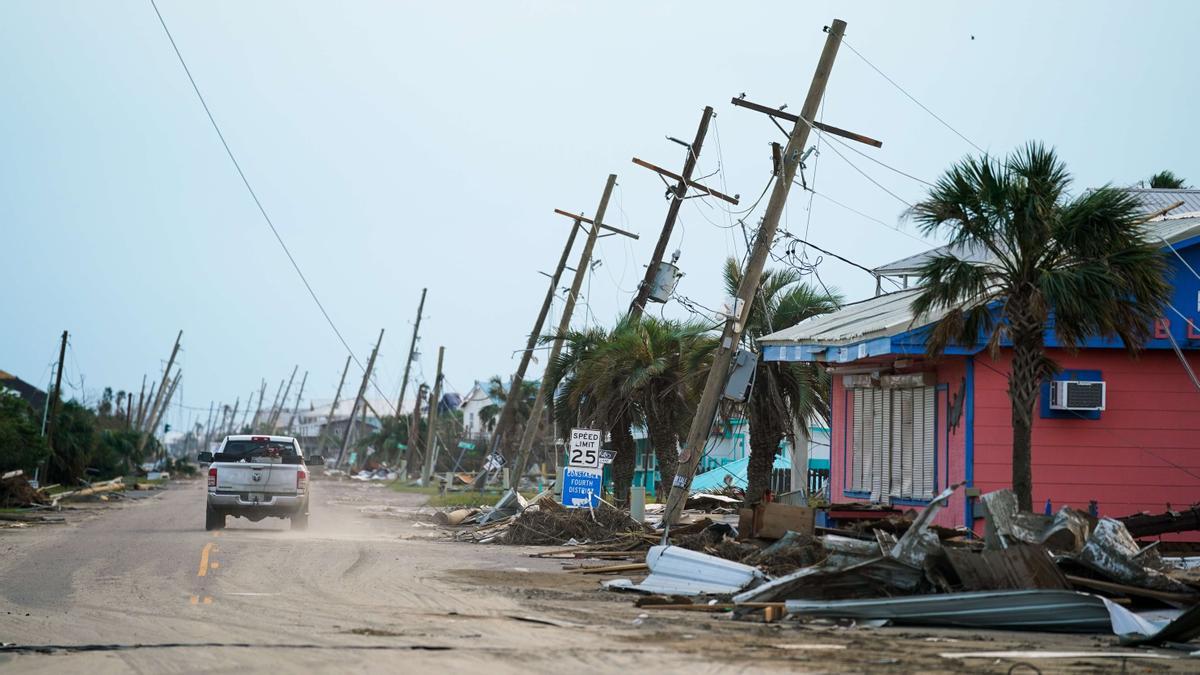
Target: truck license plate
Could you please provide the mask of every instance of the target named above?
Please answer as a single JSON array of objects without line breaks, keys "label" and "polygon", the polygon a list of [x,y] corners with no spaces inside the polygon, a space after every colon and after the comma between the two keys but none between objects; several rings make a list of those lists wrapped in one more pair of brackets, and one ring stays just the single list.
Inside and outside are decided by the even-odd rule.
[{"label": "truck license plate", "polygon": [[256,502],[263,502],[267,501],[266,495],[263,493],[250,493],[250,500]]}]

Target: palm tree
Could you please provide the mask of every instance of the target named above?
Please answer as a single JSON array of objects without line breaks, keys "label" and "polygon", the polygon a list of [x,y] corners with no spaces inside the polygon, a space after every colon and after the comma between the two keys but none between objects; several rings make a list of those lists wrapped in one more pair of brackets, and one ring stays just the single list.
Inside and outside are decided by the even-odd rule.
[{"label": "palm tree", "polygon": [[1185,179],[1175,175],[1171,170],[1164,170],[1153,175],[1149,178],[1148,183],[1150,188],[1181,189],[1187,188]]},{"label": "palm tree", "polygon": [[593,425],[609,432],[610,448],[615,454],[612,466],[616,502],[626,504],[635,469],[636,445],[632,433],[632,426],[641,421],[640,410],[623,393],[625,372],[609,368],[609,363],[598,363],[598,357],[618,333],[630,330],[630,323],[622,322],[610,331],[598,327],[580,331],[571,331],[563,335],[563,348],[557,360],[548,366],[546,377],[547,386],[557,393],[552,412],[562,429],[583,425]]},{"label": "palm tree", "polygon": [[660,477],[667,480],[675,474],[678,458],[679,439],[686,431],[685,425],[693,412],[698,384],[703,381],[697,377],[706,373],[716,345],[716,339],[704,324],[686,323],[644,317],[615,331],[589,364],[596,372],[618,375],[619,389],[607,395],[618,401],[622,399],[635,403],[645,419],[649,440],[656,457]]},{"label": "palm tree", "polygon": [[[1004,341],[1013,346],[1009,388],[1013,434],[1012,486],[1022,509],[1032,509],[1032,414],[1040,382],[1058,369],[1044,347],[1044,332],[1050,320],[1061,346],[1076,350],[1089,336],[1118,337],[1130,354],[1136,354],[1151,335],[1152,324],[1168,300],[1171,289],[1164,277],[1166,266],[1157,246],[1149,242],[1138,220],[1139,204],[1127,193],[1105,187],[1068,199],[1070,176],[1054,151],[1032,142],[1003,160],[969,157],[950,168],[910,214],[924,233],[947,232],[951,246],[932,258],[921,268],[923,286],[912,306],[917,317],[933,312],[944,312],[930,333],[927,350],[931,356],[941,355],[950,343],[971,345],[984,338],[994,359]],[[953,250],[986,250],[986,260],[962,260]]]},{"label": "palm tree", "polygon": [[[808,363],[768,362],[759,360],[756,366],[754,384],[747,405],[750,436],[750,455],[747,471],[746,504],[760,501],[769,484],[772,468],[782,440],[786,437],[791,439],[794,452],[807,451],[808,429],[811,421],[823,422],[829,419],[831,390],[829,374],[817,364]],[[792,269],[764,270],[760,289],[746,319],[745,334],[756,349],[758,339],[777,330],[794,325],[808,318],[833,311],[840,305],[841,297],[834,291],[821,291],[804,282],[799,271]],[[728,258],[724,270],[725,283],[730,295],[736,295],[743,274],[736,260]]]}]

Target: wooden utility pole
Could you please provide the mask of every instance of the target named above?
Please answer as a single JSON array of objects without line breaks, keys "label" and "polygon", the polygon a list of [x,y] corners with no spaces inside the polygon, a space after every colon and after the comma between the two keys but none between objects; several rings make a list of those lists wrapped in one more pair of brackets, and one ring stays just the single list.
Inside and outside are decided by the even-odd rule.
[{"label": "wooden utility pole", "polygon": [[167,409],[179,383],[182,373],[181,371],[177,371],[175,376],[172,380],[169,388],[162,400],[162,404],[159,408],[158,413],[149,426],[149,438],[153,438],[157,432],[158,425],[165,416]]},{"label": "wooden utility pole", "polygon": [[290,393],[290,389],[294,381],[294,377],[298,370],[298,365],[294,366],[293,372],[287,381],[287,385],[283,392],[282,397],[279,399],[277,408],[273,409],[269,424],[268,434],[273,434],[275,430]]},{"label": "wooden utility pole", "polygon": [[[159,408],[166,393],[166,389],[169,383],[172,367],[179,348],[182,334],[182,330],[180,330],[174,343],[172,350],[162,377],[157,389],[157,393],[153,396],[147,417],[147,424],[140,430],[144,433],[148,431],[153,433],[153,421],[157,417]],[[138,450],[140,451],[144,445],[145,439],[144,435],[139,439]]]},{"label": "wooden utility pole", "polygon": [[726,384],[732,359],[740,345],[746,316],[755,298],[767,258],[795,175],[810,132],[810,123],[816,116],[846,25],[843,20],[833,20],[806,98],[782,156],[782,167],[774,185],[763,220],[755,237],[752,252],[746,264],[733,308],[734,316],[727,319],[721,340],[718,344],[702,395],[690,428],[668,499],[664,522],[669,524],[677,521],[689,492],[690,485],[700,460],[722,394]]},{"label": "wooden utility pole", "polygon": [[397,419],[401,415],[412,363],[416,347],[419,337],[419,330],[423,312],[423,308],[426,297],[427,288],[423,288],[422,291],[407,358],[405,364],[401,387],[396,407],[396,413]]},{"label": "wooden utility pole", "polygon": [[435,469],[436,452],[435,448],[436,438],[436,428],[438,409],[442,387],[442,373],[445,347],[439,347],[436,375],[434,386],[430,397],[428,419],[428,423],[425,458],[422,474],[421,485],[428,485]]},{"label": "wooden utility pole", "polygon": [[337,462],[335,466],[340,467],[345,458],[354,424],[354,419],[365,394],[384,333],[384,329],[381,329],[377,342],[371,353],[352,409],[347,419],[347,425],[342,440]]},{"label": "wooden utility pole", "polygon": [[326,446],[326,442],[337,408],[339,404],[342,390],[350,366],[351,356],[347,355],[346,362],[336,390],[330,410],[325,424],[321,430],[317,446],[317,455],[323,455],[323,451]]},{"label": "wooden utility pole", "polygon": [[204,437],[202,451],[206,451],[211,440],[211,427],[214,411],[215,402],[210,401],[210,410],[204,426]]},{"label": "wooden utility pole", "polygon": [[270,421],[274,415],[274,411],[279,402],[286,380],[281,379],[272,403],[266,414],[266,418],[259,426],[260,432],[270,433]]},{"label": "wooden utility pole", "polygon": [[68,331],[64,330],[61,336],[59,359],[57,363],[54,388],[51,393],[50,408],[46,432],[47,442],[52,457],[54,450],[54,442],[58,408],[61,397],[61,385],[64,366],[65,354],[68,338]]},{"label": "wooden utility pole", "polygon": [[232,410],[228,424],[224,430],[225,435],[229,435],[233,434],[237,424],[237,415],[240,409],[240,395],[235,400],[235,405]]},{"label": "wooden utility pole", "polygon": [[[243,412],[243,416],[240,424],[234,432],[236,434],[242,433],[242,429],[246,428],[248,420],[250,419],[251,409],[254,398],[253,389],[248,396],[248,403]],[[261,400],[259,404],[261,405]]]},{"label": "wooden utility pole", "polygon": [[543,326],[554,298],[557,293],[559,283],[581,224],[577,218],[573,223],[566,243],[551,279],[542,305],[519,361],[518,367],[511,381],[508,393],[493,432],[492,443],[492,454],[500,451],[502,440],[509,431],[518,406],[521,387],[534,350],[541,335]]},{"label": "wooden utility pole", "polygon": [[147,424],[140,431],[136,450],[140,453],[144,447],[147,440],[147,434],[153,434],[155,425],[160,414],[162,403],[166,395],[166,390],[176,356],[179,349],[183,330],[179,330],[161,380],[158,386],[157,393],[153,397],[153,402],[149,409]]},{"label": "wooden utility pole", "polygon": [[300,406],[301,399],[307,379],[308,371],[306,371],[303,377],[297,396],[293,411],[286,428],[287,432],[287,435],[291,435]]},{"label": "wooden utility pole", "polygon": [[409,443],[409,447],[406,456],[406,472],[411,468],[415,468],[415,460],[419,457],[423,458],[424,456],[421,451],[420,424],[420,413],[421,405],[425,397],[425,393],[427,389],[427,385],[422,383],[418,388],[413,410],[410,421],[410,427],[408,435]]},{"label": "wooden utility pole", "polygon": [[712,106],[705,106],[694,142],[688,147],[688,152],[682,172],[674,188],[668,190],[671,200],[663,227],[647,268],[646,273],[628,310],[628,316],[635,319],[642,315],[650,292],[656,279],[659,264],[662,260],[670,240],[675,222],[686,195],[713,113]]},{"label": "wooden utility pole", "polygon": [[131,419],[130,424],[130,428],[140,428],[142,423],[144,412],[144,406],[146,390],[146,375],[144,374],[138,402],[136,416]]},{"label": "wooden utility pole", "polygon": [[157,386],[157,382],[151,382],[150,390],[145,400],[146,405],[141,408],[138,420],[136,427],[139,432],[144,428],[150,412],[150,403],[156,396]]},{"label": "wooden utility pole", "polygon": [[[570,291],[565,301],[556,336],[547,360],[548,365],[555,362],[561,350],[562,344],[562,336],[569,328],[574,308],[591,261],[591,257],[613,188],[616,182],[616,174],[610,174],[608,178],[583,250],[576,268],[574,277]],[[518,486],[528,460],[528,456],[541,424],[547,397],[553,395],[543,377],[527,421],[511,475],[513,486]]]}]

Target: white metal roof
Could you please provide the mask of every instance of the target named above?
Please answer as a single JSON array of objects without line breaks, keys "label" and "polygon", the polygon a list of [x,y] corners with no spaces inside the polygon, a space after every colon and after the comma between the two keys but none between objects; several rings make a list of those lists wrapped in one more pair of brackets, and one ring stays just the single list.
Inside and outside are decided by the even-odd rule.
[{"label": "white metal roof", "polygon": [[916,299],[919,289],[912,288],[878,296],[844,306],[838,311],[809,318],[792,327],[781,330],[759,339],[759,344],[787,344],[806,342],[834,345],[897,334],[908,329],[913,322],[912,302]]},{"label": "white metal roof", "polygon": [[[758,341],[765,345],[781,345],[803,343],[835,346],[899,334],[913,327],[932,323],[945,314],[915,318],[911,306],[921,288],[915,287],[846,305],[832,313],[812,317],[793,326],[768,335]],[[1200,235],[1200,212],[1160,218],[1148,222],[1148,233],[1152,241],[1160,240],[1171,244]]]}]

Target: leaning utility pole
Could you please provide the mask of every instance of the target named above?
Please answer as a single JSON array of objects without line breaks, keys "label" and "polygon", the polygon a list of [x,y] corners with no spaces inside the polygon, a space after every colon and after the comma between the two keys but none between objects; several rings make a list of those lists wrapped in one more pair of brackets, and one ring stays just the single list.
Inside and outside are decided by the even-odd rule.
[{"label": "leaning utility pole", "polygon": [[[585,277],[590,265],[592,252],[603,222],[609,199],[616,182],[616,174],[610,174],[608,178],[583,250],[576,268],[570,292],[566,298],[547,364],[553,364],[557,359],[562,346],[562,337],[569,329],[573,311]],[[547,397],[553,395],[543,377],[528,418],[511,475],[513,486],[517,486],[523,474],[531,448],[540,426]]]},{"label": "leaning utility pole", "polygon": [[157,382],[151,382],[150,390],[145,400],[146,405],[141,408],[136,428],[140,432],[144,427],[150,411],[150,402],[156,398],[157,386]]},{"label": "leaning utility pole", "polygon": [[384,333],[384,329],[381,329],[377,342],[371,353],[352,409],[347,419],[347,423],[335,467],[341,467],[350,443],[350,439],[354,424],[354,419],[365,394]]},{"label": "leaning utility pole", "polygon": [[268,410],[266,419],[259,425],[260,432],[261,431],[269,434],[271,430],[269,424],[274,414],[274,410],[279,403],[280,397],[282,393],[285,382],[282,378],[271,406]]},{"label": "leaning utility pole", "polygon": [[241,423],[234,431],[235,435],[242,433],[242,429],[246,428],[247,422],[250,418],[251,409],[251,405],[254,399],[253,389],[248,396],[248,403],[243,412]]},{"label": "leaning utility pole", "polygon": [[290,389],[294,381],[294,377],[298,370],[298,365],[295,365],[291,375],[288,380],[287,385],[281,397],[278,402],[278,407],[272,411],[269,423],[268,433],[273,434],[283,410],[286,406],[287,399],[290,393]]},{"label": "leaning utility pole", "polygon": [[235,405],[232,410],[228,423],[224,429],[225,435],[230,435],[234,433],[234,430],[237,424],[237,415],[240,409],[240,395],[235,400]]},{"label": "leaning utility pole", "polygon": [[214,411],[215,402],[210,400],[210,410],[204,426],[204,447],[201,449],[206,451],[211,440],[211,428]]},{"label": "leaning utility pole", "polygon": [[396,413],[397,419],[401,415],[412,363],[419,336],[419,330],[423,312],[423,308],[426,296],[427,288],[423,288],[415,322],[409,350],[405,365],[401,388],[396,407]]},{"label": "leaning utility pole", "polygon": [[663,522],[669,524],[676,522],[688,495],[691,482],[701,458],[706,439],[711,432],[712,422],[728,378],[732,358],[740,346],[746,316],[754,300],[786,200],[809,136],[811,121],[815,119],[846,25],[843,20],[833,20],[804,104],[791,132],[764,217],[754,240],[754,246],[743,273],[731,316],[727,319],[721,340],[717,346],[701,398],[696,410],[677,469],[677,475],[673,478]]},{"label": "leaning utility pole", "polygon": [[176,372],[175,376],[172,380],[169,388],[158,411],[158,415],[154,418],[149,426],[149,437],[152,438],[156,435],[158,426],[165,415],[168,407],[181,378],[182,370]]},{"label": "leaning utility pole", "polygon": [[147,425],[139,430],[140,432],[137,445],[137,452],[141,452],[147,440],[147,432],[153,434],[155,424],[159,414],[161,403],[166,394],[166,390],[175,358],[179,349],[182,335],[182,329],[178,333],[173,347],[153,402],[149,409]]},{"label": "leaning utility pole", "polygon": [[[664,224],[647,268],[646,273],[628,310],[628,317],[635,319],[640,318],[643,312],[649,296],[658,275],[658,269],[670,240],[675,222],[687,193],[688,187],[694,184],[691,180],[713,113],[712,106],[705,106],[695,138],[691,145],[687,146],[688,152],[682,172],[677,178],[677,184],[667,191],[671,201]],[[656,170],[657,168],[634,158],[635,163]],[[714,192],[704,187],[705,192],[711,194]],[[737,200],[733,197],[732,201],[736,206]]]},{"label": "leaning utility pole", "polygon": [[575,219],[559,261],[552,276],[542,305],[519,361],[518,367],[511,381],[508,393],[493,431],[492,444],[492,454],[500,451],[502,439],[508,433],[517,409],[521,386],[524,381],[526,371],[537,343],[541,336],[543,325],[558,289],[558,285],[581,224],[581,220]]},{"label": "leaning utility pole", "polygon": [[340,401],[341,394],[351,361],[351,356],[348,354],[345,365],[326,421],[320,432],[317,444],[317,454],[322,455],[335,414]]},{"label": "leaning utility pole", "polygon": [[300,406],[301,400],[307,379],[308,371],[306,371],[303,377],[297,396],[293,412],[286,427],[287,435],[291,435]]},{"label": "leaning utility pole", "polygon": [[64,366],[65,353],[68,337],[68,331],[64,330],[61,337],[59,358],[57,362],[54,388],[51,395],[47,426],[45,432],[47,443],[52,455],[54,450],[54,434],[56,426],[57,411],[60,399],[61,385]]},{"label": "leaning utility pole", "polygon": [[144,411],[144,406],[146,390],[146,375],[144,374],[138,402],[136,415],[130,420],[130,428],[140,428],[143,419]]},{"label": "leaning utility pole", "polygon": [[430,397],[425,459],[421,479],[421,486],[428,486],[435,468],[436,452],[435,448],[437,415],[442,386],[442,373],[445,347],[439,347],[436,375],[434,386]]},{"label": "leaning utility pole", "polygon": [[428,386],[423,382],[418,388],[413,410],[410,419],[408,438],[408,449],[406,455],[405,471],[415,468],[415,461],[419,456],[423,458],[421,451],[420,426],[420,410]]}]

